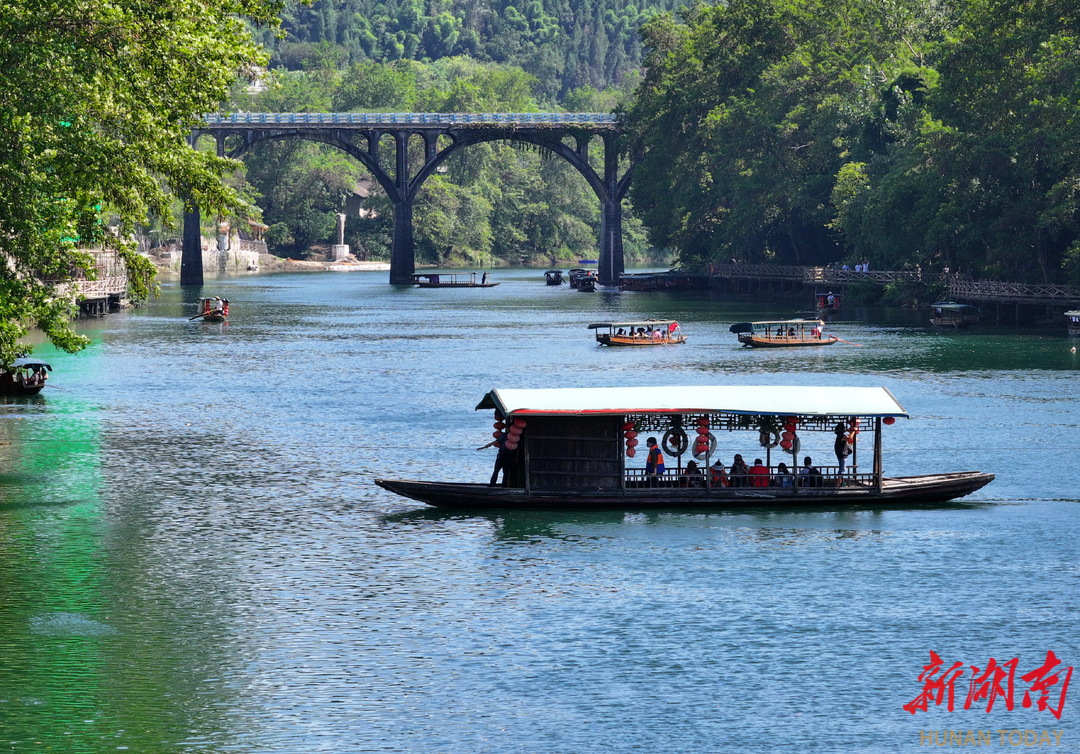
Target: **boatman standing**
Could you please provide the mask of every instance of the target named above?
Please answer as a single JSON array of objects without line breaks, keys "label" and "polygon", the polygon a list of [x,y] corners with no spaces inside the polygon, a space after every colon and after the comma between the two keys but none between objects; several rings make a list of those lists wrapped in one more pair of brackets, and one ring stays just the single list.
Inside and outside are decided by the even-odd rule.
[{"label": "boatman standing", "polygon": [[646,463],[646,475],[653,477],[652,484],[656,484],[655,477],[662,476],[665,470],[664,459],[660,448],[655,437],[650,437],[647,439],[648,453]]}]

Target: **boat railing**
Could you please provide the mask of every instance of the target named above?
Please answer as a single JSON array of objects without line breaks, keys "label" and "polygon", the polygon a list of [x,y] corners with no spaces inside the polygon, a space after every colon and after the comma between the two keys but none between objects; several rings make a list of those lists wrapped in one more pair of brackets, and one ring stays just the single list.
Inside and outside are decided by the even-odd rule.
[{"label": "boat railing", "polygon": [[[729,489],[754,489],[751,482],[752,477],[747,476],[739,480],[732,480],[729,476],[729,485],[716,484],[712,482],[708,471],[703,464],[699,475],[686,475],[685,469],[671,468],[659,474],[649,474],[643,469],[625,469],[625,485],[627,489],[662,488],[696,488],[711,487],[719,491]],[[873,488],[876,481],[874,473],[862,473],[850,467],[841,477],[838,466],[817,466],[821,474],[818,486],[825,488],[860,487]],[[780,480],[784,476],[774,467],[769,467],[769,489],[793,488],[793,485],[783,485]],[[795,474],[800,486],[807,486],[804,476]]]}]

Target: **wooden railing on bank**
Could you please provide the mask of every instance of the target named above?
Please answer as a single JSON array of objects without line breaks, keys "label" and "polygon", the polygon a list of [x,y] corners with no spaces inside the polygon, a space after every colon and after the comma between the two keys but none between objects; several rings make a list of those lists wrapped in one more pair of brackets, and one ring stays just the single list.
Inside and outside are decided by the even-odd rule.
[{"label": "wooden railing on bank", "polygon": [[1080,301],[1080,288],[1071,286],[1052,284],[1029,284],[994,281],[977,281],[951,277],[949,284],[950,297],[967,301],[1028,304],[1068,304]]},{"label": "wooden railing on bank", "polygon": [[111,250],[91,250],[83,249],[79,251],[93,256],[96,279],[90,281],[80,272],[74,281],[57,285],[56,290],[59,295],[74,295],[76,299],[88,300],[105,299],[112,297],[123,297],[127,290],[128,280],[126,266],[118,253]]},{"label": "wooden railing on bank", "polygon": [[948,297],[957,301],[1030,305],[1080,304],[1080,287],[1055,284],[1032,284],[974,280],[962,275],[925,272],[921,270],[882,270],[858,271],[832,267],[810,267],[787,265],[726,263],[711,265],[707,273],[711,277],[722,279],[781,280],[801,281],[805,284],[838,287],[866,282],[882,285],[893,283],[915,283],[926,284],[948,282]]}]

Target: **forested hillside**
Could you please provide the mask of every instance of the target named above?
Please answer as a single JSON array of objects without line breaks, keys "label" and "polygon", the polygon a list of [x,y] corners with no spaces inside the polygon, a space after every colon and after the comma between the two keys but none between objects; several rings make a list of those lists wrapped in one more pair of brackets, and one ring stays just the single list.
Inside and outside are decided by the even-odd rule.
[{"label": "forested hillside", "polygon": [[283,40],[266,33],[263,41],[272,51],[272,65],[294,70],[311,66],[340,68],[366,61],[385,63],[400,60],[433,61],[462,54],[482,62],[500,63],[519,67],[536,78],[541,101],[553,104],[569,91],[587,86],[597,89],[620,84],[640,66],[643,50],[639,27],[659,10],[671,10],[679,4],[674,0],[548,0],[341,0],[317,0],[310,6],[290,4],[283,13]]},{"label": "forested hillside", "polygon": [[680,20],[664,15],[646,24],[648,74],[625,118],[643,160],[636,171],[630,197],[656,244],[677,250],[684,265],[696,269],[718,260],[774,261],[801,264],[869,260],[875,268],[951,269],[996,279],[1027,281],[1080,280],[1080,7],[1071,1],[959,0],[945,4],[906,0],[884,4],[871,0],[733,0],[723,5],[697,7]]}]

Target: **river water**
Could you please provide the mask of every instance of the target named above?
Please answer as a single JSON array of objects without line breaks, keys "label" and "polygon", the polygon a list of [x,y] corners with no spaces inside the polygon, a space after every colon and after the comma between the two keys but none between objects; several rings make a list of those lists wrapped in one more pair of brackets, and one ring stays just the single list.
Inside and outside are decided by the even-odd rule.
[{"label": "river water", "polygon": [[[742,350],[727,329],[735,321],[789,317],[797,306],[697,293],[585,293],[545,286],[540,271],[495,272],[495,289],[433,290],[388,286],[385,272],[285,274],[211,281],[200,290],[169,285],[147,306],[80,325],[95,343],[77,356],[38,347],[55,370],[42,398],[0,403],[0,748],[16,751],[588,753],[592,752],[917,751],[953,731],[992,735],[994,748],[1035,736],[1058,751],[1080,751],[1080,679],[1061,702],[1066,667],[1080,665],[1076,382],[1080,359],[1062,330],[981,329],[966,333],[934,333],[922,313],[849,309],[829,329],[852,343],[807,352]],[[913,416],[887,429],[884,464],[890,475],[976,469],[997,473],[996,482],[957,504],[884,510],[447,514],[395,496],[373,485],[375,476],[484,481],[491,469],[491,414],[472,409],[492,387],[665,386],[684,384],[884,385]],[[690,339],[686,345],[641,350],[597,348],[586,323],[675,316]],[[952,712],[932,701],[914,716],[903,708],[925,689],[919,677],[932,651],[962,668]],[[1004,695],[965,705],[972,665],[984,670],[992,659],[1000,667],[1017,658],[1011,712]],[[1057,684],[1046,685],[1048,710],[1021,704],[1049,650],[1060,660]],[[199,295],[222,295],[233,302],[228,324],[189,323]],[[721,454],[756,452],[723,437]],[[828,457],[829,440],[803,450]]]}]

